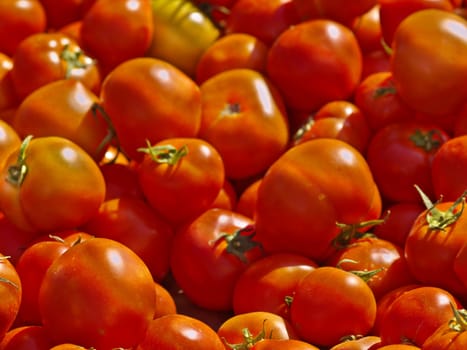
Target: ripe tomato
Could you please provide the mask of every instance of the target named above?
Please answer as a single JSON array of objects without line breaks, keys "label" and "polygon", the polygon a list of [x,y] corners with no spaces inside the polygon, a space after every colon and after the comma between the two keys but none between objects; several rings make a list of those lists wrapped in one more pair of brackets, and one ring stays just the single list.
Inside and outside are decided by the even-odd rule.
[{"label": "ripe tomato", "polygon": [[375,349],[382,350],[421,350],[421,348],[417,346],[413,345],[405,344],[391,344],[389,345],[378,347]]},{"label": "ripe tomato", "polygon": [[133,160],[142,160],[143,153],[136,150],[146,146],[148,141],[153,144],[167,138],[176,137],[196,137],[199,130],[201,118],[201,95],[198,85],[181,71],[170,64],[158,59],[147,57],[142,57],[128,60],[118,66],[104,80],[101,91],[102,106],[109,116],[113,124],[122,149]]},{"label": "ripe tomato", "polygon": [[380,342],[380,337],[372,335],[362,336],[352,336],[333,346],[330,350],[366,350],[377,349]]},{"label": "ripe tomato", "polygon": [[20,146],[21,142],[21,138],[18,134],[17,130],[11,126],[12,125],[5,121],[0,119],[0,168],[3,168],[4,164],[11,152],[12,152]]},{"label": "ripe tomato", "polygon": [[363,53],[362,60],[362,73],[361,80],[363,80],[371,74],[381,72],[390,72],[390,57],[388,53],[383,49],[378,50],[372,51],[367,53]]},{"label": "ripe tomato", "polygon": [[61,33],[55,32],[46,32],[31,35],[24,39],[19,45],[12,57],[13,61],[13,67],[11,70],[11,76],[14,88],[17,95],[21,100],[38,88],[46,84],[57,80],[66,79],[75,79],[80,81],[94,93],[98,93],[101,81],[101,75],[94,60],[82,51],[81,47],[72,39]]},{"label": "ripe tomato", "polygon": [[154,349],[163,350],[190,349],[191,350],[225,350],[223,342],[213,329],[204,322],[190,316],[179,314],[171,314],[156,318],[150,322],[146,335],[141,342],[137,345],[136,350],[150,350]]},{"label": "ripe tomato", "polygon": [[293,147],[287,151],[268,169],[258,190],[256,217],[257,238],[263,245],[266,252],[292,252],[302,254],[317,262],[321,262],[335,249],[332,243],[340,230],[336,223],[355,224],[365,221],[379,218],[381,211],[381,200],[379,192],[365,159],[355,148],[340,140],[320,138]]},{"label": "ripe tomato", "polygon": [[256,37],[267,45],[270,46],[282,32],[294,25],[299,23],[301,19],[293,1],[291,0],[237,0],[231,8],[226,20],[225,31],[227,34],[238,33],[246,33]]},{"label": "ripe tomato", "polygon": [[[453,296],[446,290],[430,286],[422,286],[410,290],[403,293],[392,302],[381,321],[379,334],[382,345],[397,344],[402,342],[411,344],[421,347],[423,343],[440,325],[452,318],[451,304],[457,307],[457,302]],[[423,327],[419,327],[422,323]]]},{"label": "ripe tomato", "polygon": [[155,281],[154,284],[156,292],[156,309],[155,313],[153,317],[155,319],[168,314],[177,314],[177,306],[173,297],[165,286],[160,283]]},{"label": "ripe tomato", "polygon": [[379,50],[384,49],[381,43],[382,35],[379,12],[379,4],[374,4],[369,10],[353,19],[349,26],[350,26],[356,37],[362,51],[362,53],[367,54]]},{"label": "ripe tomato", "polygon": [[280,156],[287,146],[289,135],[287,116],[281,97],[265,76],[256,71],[249,69],[233,69],[217,74],[200,85],[202,100],[202,116],[199,136],[212,144],[219,152],[224,162],[226,176],[230,179],[245,179],[262,173]]},{"label": "ripe tomato", "polygon": [[120,242],[134,251],[144,262],[150,271],[154,279],[159,282],[167,275],[169,268],[169,253],[173,232],[171,225],[152,209],[148,203],[141,198],[137,198],[126,196],[118,198],[110,199],[103,202],[97,213],[93,216],[81,226],[82,230],[97,237],[101,237],[111,239]]},{"label": "ripe tomato", "polygon": [[106,200],[128,196],[143,199],[144,196],[139,183],[136,168],[129,164],[115,163],[104,163],[99,166],[105,181],[106,187]]},{"label": "ripe tomato", "polygon": [[8,110],[16,107],[18,102],[16,94],[14,90],[13,83],[11,77],[11,70],[13,66],[13,62],[11,57],[4,54],[0,52],[0,112]]},{"label": "ripe tomato", "polygon": [[235,283],[240,275],[249,265],[260,257],[262,252],[259,247],[258,243],[253,240],[254,230],[252,226],[253,220],[235,212],[222,209],[214,208],[206,211],[191,222],[176,231],[172,244],[170,256],[170,266],[173,277],[184,293],[195,305],[211,310],[224,311],[232,309],[232,297]]},{"label": "ripe tomato", "polygon": [[422,350],[440,350],[445,349],[460,350],[466,348],[467,344],[467,318],[466,309],[458,310],[453,306],[453,315],[451,319],[441,325],[426,339],[422,346]]},{"label": "ripe tomato", "polygon": [[371,130],[376,131],[389,124],[396,122],[401,122],[413,119],[414,111],[403,102],[397,92],[394,86],[394,78],[390,71],[372,73],[360,82],[355,91],[354,98],[354,103],[361,111],[366,118]]},{"label": "ripe tomato", "polygon": [[99,98],[87,87],[80,81],[73,79],[65,79],[52,82],[38,88],[29,94],[17,108],[12,124],[19,136],[23,138],[30,134],[36,137],[57,136],[69,139],[85,150],[96,161],[102,158],[110,143],[113,135],[108,124],[95,105],[99,102]]},{"label": "ripe tomato", "polygon": [[127,60],[138,57],[143,56],[151,43],[154,28],[153,26],[151,0],[125,0],[116,2],[112,0],[96,0],[86,12],[82,18],[81,33],[80,31],[83,48],[92,56],[97,59],[99,65],[103,72],[104,76],[119,64]]},{"label": "ripe tomato", "polygon": [[235,207],[235,211],[247,216],[253,219],[255,218],[256,205],[257,195],[258,189],[261,183],[261,177],[247,186],[240,194],[237,203]]},{"label": "ripe tomato", "polygon": [[464,175],[467,168],[467,156],[466,152],[467,142],[467,135],[463,135],[461,136],[453,137],[440,147],[434,155],[433,158],[431,170],[431,174],[435,196],[438,197],[442,196],[445,201],[454,201],[462,195],[467,188],[467,182]]},{"label": "ripe tomato", "polygon": [[394,34],[397,28],[402,21],[404,19],[414,12],[429,8],[433,8],[448,11],[452,11],[453,7],[449,0],[379,0],[380,22],[384,41],[390,46],[393,42]]},{"label": "ripe tomato", "polygon": [[303,256],[294,254],[282,253],[278,253],[268,255],[252,263],[240,276],[236,281],[233,296],[233,310],[235,314],[258,311],[265,311],[277,314],[287,319],[289,318],[289,308],[286,298],[292,297],[298,283],[301,278],[318,266],[315,262]]},{"label": "ripe tomato", "polygon": [[[424,195],[423,198],[426,208],[415,220],[406,240],[405,247],[405,256],[410,269],[414,277],[422,283],[437,286],[446,289],[457,296],[465,295],[467,288],[467,281],[464,277],[466,269],[463,262],[458,261],[458,256],[465,245],[464,233],[467,225],[467,215],[463,214],[464,198],[460,197],[455,201],[442,201],[434,204]],[[430,252],[429,257],[425,252]]]},{"label": "ripe tomato", "polygon": [[309,112],[314,112],[324,104],[333,100],[346,100],[351,96],[360,80],[362,71],[362,54],[357,40],[350,28],[328,19],[316,19],[300,23],[283,31],[270,48],[267,63],[267,72],[272,81],[280,90],[288,107],[297,110],[303,110]]},{"label": "ripe tomato", "polygon": [[[412,108],[423,113],[445,116],[455,113],[464,105],[467,98],[467,89],[465,83],[467,79],[467,60],[460,60],[456,58],[467,56],[467,20],[453,13],[437,9],[425,9],[414,13],[403,20],[397,28],[392,45],[391,70],[393,74],[396,89],[403,100]],[[432,45],[433,41],[440,45]],[[427,70],[431,74],[426,74]]]},{"label": "ripe tomato", "polygon": [[10,154],[2,171],[2,176],[0,202],[0,210],[18,227],[31,231],[49,232],[74,228],[82,224],[95,214],[105,197],[105,182],[97,164],[85,151],[73,142],[61,137],[49,136],[51,137],[25,138],[21,146]]},{"label": "ripe tomato", "polygon": [[302,143],[311,139],[326,137],[339,139],[349,144],[354,147],[364,155],[370,138],[370,130],[367,120],[356,105],[351,102],[342,100],[336,100],[327,103],[318,109],[300,129],[295,135],[293,143],[295,145]]},{"label": "ripe tomato", "polygon": [[47,20],[47,28],[50,30],[57,30],[71,23],[82,19],[85,14],[96,1],[97,0],[59,0],[61,1],[53,0],[39,0],[44,8]]},{"label": "ripe tomato", "polygon": [[145,153],[143,160],[138,164],[137,169],[139,183],[145,198],[154,209],[166,220],[176,226],[180,225],[193,219],[201,214],[211,206],[224,185],[225,176],[223,160],[215,147],[205,140],[198,138],[170,138],[138,150]]},{"label": "ripe tomato", "polygon": [[85,348],[79,345],[68,343],[64,343],[62,344],[58,344],[49,349],[52,350],[90,350]]},{"label": "ripe tomato", "polygon": [[316,347],[306,342],[296,339],[265,339],[258,342],[249,349],[253,350],[320,350]]},{"label": "ripe tomato", "polygon": [[11,328],[7,333],[0,343],[0,349],[5,350],[49,350],[54,344],[47,333],[43,326],[39,325],[32,325],[28,326],[23,326]]},{"label": "ripe tomato", "polygon": [[331,347],[339,343],[341,338],[350,335],[367,335],[373,326],[376,315],[376,301],[372,291],[363,279],[350,272],[332,266],[321,266],[308,273],[297,285],[290,309],[290,319],[293,326],[297,331],[301,339],[318,346]]},{"label": "ripe tomato", "polygon": [[39,306],[43,324],[55,342],[72,342],[88,347],[94,346],[99,349],[108,350],[118,347],[135,347],[143,338],[155,312],[156,298],[154,284],[150,271],[144,263],[131,249],[116,241],[104,238],[92,238],[73,246],[55,260],[45,274],[39,293]]},{"label": "ripe tomato", "polygon": [[231,181],[227,179],[225,179],[223,186],[215,199],[211,204],[210,208],[220,208],[229,210],[233,210],[236,206],[237,200],[237,195],[236,190],[233,185]]},{"label": "ripe tomato", "polygon": [[297,339],[297,335],[296,331],[289,321],[277,314],[265,311],[256,311],[233,315],[222,323],[217,329],[217,334],[223,339],[226,344],[226,349],[231,345],[238,345],[243,344],[245,348],[249,348],[258,342],[260,342],[264,339],[284,340],[293,339]]},{"label": "ripe tomato", "polygon": [[220,31],[207,15],[192,3],[192,1],[182,0],[152,0],[152,11],[154,31],[150,46],[146,53],[147,56],[157,58],[165,61],[173,65],[190,77],[194,79],[196,74],[196,67],[199,60],[204,51],[212,45],[221,35]]},{"label": "ripe tomato", "polygon": [[7,256],[0,254],[0,297],[2,301],[0,305],[0,340],[7,333],[15,320],[19,311],[23,292],[22,282],[18,273],[14,265],[9,261]]},{"label": "ripe tomato", "polygon": [[354,19],[366,13],[379,2],[376,0],[360,0],[349,2],[345,0],[314,0],[315,6],[318,10],[320,17],[328,18],[338,22],[342,23],[347,26],[351,24]]},{"label": "ripe tomato", "polygon": [[14,54],[20,42],[24,39],[31,35],[45,31],[47,18],[44,8],[40,0],[4,0],[0,2],[0,36],[3,40],[0,40],[0,52],[10,56]]},{"label": "ripe tomato", "polygon": [[196,69],[196,81],[200,84],[216,74],[226,70],[238,68],[246,68],[258,71],[263,74],[266,72],[266,62],[268,50],[268,46],[255,36],[245,33],[231,33],[233,34],[223,36],[217,40],[204,51],[199,60]]},{"label": "ripe tomato", "polygon": [[[439,149],[450,138],[446,132],[435,125],[424,122],[399,122],[385,126],[373,134],[368,146],[366,158],[383,198],[390,202],[406,202],[419,203],[420,197],[413,185],[417,185],[425,192],[429,198],[433,198],[434,192],[431,173],[434,156]],[[399,166],[404,163],[403,167]]]}]

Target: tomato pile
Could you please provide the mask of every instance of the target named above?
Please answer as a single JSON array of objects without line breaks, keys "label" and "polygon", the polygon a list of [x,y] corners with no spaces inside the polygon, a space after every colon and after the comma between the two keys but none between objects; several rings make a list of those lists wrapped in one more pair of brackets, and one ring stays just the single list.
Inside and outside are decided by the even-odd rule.
[{"label": "tomato pile", "polygon": [[0,350],[178,350],[278,350],[420,350],[467,349],[467,215],[464,211],[467,185],[467,3],[457,0],[1,0],[0,13]]}]

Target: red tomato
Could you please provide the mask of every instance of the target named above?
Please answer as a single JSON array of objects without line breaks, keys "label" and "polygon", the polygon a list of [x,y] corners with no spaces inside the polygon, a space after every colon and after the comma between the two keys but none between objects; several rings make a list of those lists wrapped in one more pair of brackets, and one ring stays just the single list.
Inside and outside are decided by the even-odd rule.
[{"label": "red tomato", "polygon": [[145,153],[143,159],[137,166],[138,180],[145,198],[154,209],[166,220],[176,226],[180,225],[193,219],[210,208],[223,186],[225,179],[224,164],[220,154],[214,146],[200,138],[169,138],[152,145],[148,144],[147,148],[138,149]]},{"label": "red tomato", "polygon": [[235,284],[239,276],[249,265],[260,257],[262,252],[257,242],[253,240],[254,231],[252,219],[232,211],[214,208],[206,211],[195,219],[177,231],[173,240],[170,256],[170,263],[171,271],[177,283],[186,295],[194,304],[211,310],[224,311],[232,309],[232,297]]},{"label": "red tomato", "polygon": [[[16,107],[18,103],[16,95],[11,77],[11,70],[13,67],[13,62],[11,57],[4,54],[0,52],[0,111],[4,112],[8,110]],[[1,119],[4,120],[4,118]]]},{"label": "red tomato", "polygon": [[353,20],[369,11],[373,7],[377,4],[378,0],[357,0],[350,2],[343,0],[314,0],[315,5],[314,6],[318,9],[320,17],[328,18],[342,23],[346,25],[350,25]]},{"label": "red tomato", "polygon": [[226,176],[230,179],[243,179],[262,174],[282,153],[288,144],[289,134],[287,116],[281,97],[265,76],[256,71],[249,69],[233,69],[217,74],[200,85],[202,100],[202,118],[199,136],[212,144],[219,152],[224,162]]},{"label": "red tomato", "polygon": [[123,151],[132,159],[141,160],[144,154],[136,150],[146,146],[148,141],[153,144],[167,138],[176,137],[196,137],[199,130],[201,118],[201,96],[198,85],[180,70],[165,62],[154,58],[134,58],[126,61],[113,70],[104,80],[101,91],[102,106],[109,116],[114,126]]},{"label": "red tomato", "polygon": [[374,51],[384,49],[381,42],[382,36],[379,12],[379,4],[375,4],[369,10],[353,19],[350,25],[350,27],[354,33],[360,46],[362,53],[366,54]]},{"label": "red tomato", "polygon": [[333,266],[338,266],[344,270],[353,272],[363,278],[371,289],[377,301],[389,291],[410,283],[414,283],[415,280],[411,273],[404,256],[404,251],[402,247],[397,246],[390,242],[376,237],[369,237],[355,240],[346,246],[340,249],[328,259],[327,264]]},{"label": "red tomato", "polygon": [[151,43],[154,27],[152,16],[152,6],[150,0],[125,0],[116,2],[113,0],[96,0],[82,17],[81,34],[81,38],[84,49],[96,58],[105,75],[113,69],[119,64],[127,60],[138,57],[143,56]]},{"label": "red tomato", "polygon": [[[424,113],[442,116],[446,116],[458,112],[463,106],[467,98],[467,89],[465,83],[467,79],[467,60],[461,60],[456,58],[467,56],[467,20],[453,13],[437,9],[425,9],[414,13],[403,20],[397,28],[392,45],[391,70],[393,74],[396,89],[403,100],[415,110]],[[432,45],[433,41],[440,44]],[[426,74],[427,70],[431,74]]]},{"label": "red tomato", "polygon": [[383,38],[390,47],[393,40],[395,31],[403,19],[404,19],[414,12],[429,8],[434,8],[452,12],[453,7],[449,0],[379,0],[380,12],[380,20]]},{"label": "red tomato", "polygon": [[225,31],[227,34],[236,33],[247,33],[256,37],[267,45],[271,45],[282,32],[286,30],[291,26],[299,23],[301,19],[294,4],[293,0],[237,0],[231,8],[226,20]]},{"label": "red tomato", "polygon": [[[452,318],[451,304],[456,307],[457,302],[453,296],[445,290],[439,288],[428,286],[417,287],[403,293],[392,302],[381,321],[380,328],[381,345],[398,344],[403,342],[415,345],[421,347],[423,343],[440,325]],[[422,323],[423,327],[419,327]]]},{"label": "red tomato", "polygon": [[258,342],[249,349],[253,350],[320,350],[316,347],[306,342],[296,339],[265,339]]},{"label": "red tomato", "polygon": [[388,125],[377,131],[372,137],[368,146],[366,158],[379,189],[383,198],[390,202],[404,202],[419,203],[420,197],[413,185],[418,185],[431,199],[434,194],[431,172],[434,155],[449,138],[448,134],[435,125],[421,122],[400,122]]},{"label": "red tomato", "polygon": [[298,333],[301,339],[318,346],[331,347],[339,343],[342,337],[354,334],[367,335],[373,326],[376,315],[376,301],[372,291],[364,280],[350,272],[332,266],[323,266],[315,269],[302,278],[298,284],[291,304],[290,315],[291,323]]},{"label": "red tomato", "polygon": [[144,196],[139,183],[136,168],[129,164],[113,163],[105,163],[100,165],[100,169],[104,178],[106,186],[106,200],[108,200],[128,196],[143,199]]},{"label": "red tomato", "polygon": [[350,338],[342,341],[342,342],[335,345],[329,350],[368,350],[377,349],[380,342],[380,337],[371,335],[363,336],[358,336],[354,337],[348,337]]},{"label": "red tomato", "polygon": [[387,52],[383,48],[378,50],[372,51],[367,53],[363,53],[362,60],[362,73],[361,80],[363,80],[373,73],[386,72],[390,72],[390,57]]},{"label": "red tomato", "polygon": [[13,67],[11,70],[11,76],[15,91],[17,95],[21,100],[38,88],[48,83],[59,80],[66,79],[75,79],[80,81],[94,93],[98,93],[101,81],[101,76],[94,60],[82,51],[81,47],[72,39],[61,33],[48,32],[30,35],[21,42],[12,57],[13,61]]},{"label": "red tomato", "polygon": [[249,348],[258,342],[260,342],[264,339],[284,340],[293,339],[297,339],[297,335],[296,331],[289,321],[277,314],[265,311],[256,311],[233,315],[220,325],[217,329],[217,334],[223,339],[226,344],[226,349],[230,348],[229,344],[234,345],[244,344],[245,348]]},{"label": "red tomato", "polygon": [[50,350],[89,350],[79,345],[68,343],[62,343],[64,344],[60,344],[53,346],[55,347],[50,348]]},{"label": "red tomato", "polygon": [[467,188],[467,181],[465,175],[467,168],[467,135],[463,135],[461,136],[453,137],[440,147],[434,155],[433,158],[431,170],[431,174],[435,196],[440,197],[442,196],[445,201],[454,201],[462,195]]},{"label": "red tomato", "polygon": [[161,284],[156,282],[154,283],[155,287],[157,300],[156,301],[156,309],[155,313],[153,317],[155,319],[165,315],[172,314],[177,314],[177,306],[174,298],[166,288]]},{"label": "red tomato", "polygon": [[54,344],[47,333],[43,326],[37,325],[33,325],[29,326],[25,326],[17,327],[10,329],[0,343],[0,349],[5,350],[49,350]]},{"label": "red tomato", "polygon": [[145,338],[137,345],[136,350],[153,350],[151,349],[166,350],[186,349],[195,350],[225,350],[223,342],[213,329],[203,322],[190,316],[179,314],[171,314],[157,318],[150,322]]},{"label": "red tomato", "polygon": [[65,342],[77,343],[87,347],[93,346],[99,349],[108,350],[118,347],[135,347],[143,338],[156,310],[156,297],[153,279],[149,270],[142,260],[129,248],[118,242],[104,238],[92,238],[75,245],[55,260],[45,274],[39,293],[39,306],[44,326],[56,343]]},{"label": "red tomato", "polygon": [[392,344],[388,345],[375,348],[377,349],[380,350],[421,350],[421,348],[417,346],[406,344]]},{"label": "red tomato", "polygon": [[277,314],[287,319],[289,318],[289,307],[285,298],[292,297],[298,283],[301,278],[318,266],[315,262],[303,256],[299,255],[284,253],[277,253],[266,256],[252,263],[240,276],[236,281],[233,296],[233,310],[235,314],[258,311],[265,311]]},{"label": "red tomato", "polygon": [[11,152],[18,148],[21,144],[21,138],[18,134],[17,130],[11,126],[12,125],[5,121],[0,119],[0,168],[3,168],[4,164]]},{"label": "red tomato", "polygon": [[47,19],[47,28],[52,30],[56,30],[62,28],[62,27],[71,23],[82,19],[85,14],[89,9],[97,0],[39,0],[44,8]]},{"label": "red tomato", "polygon": [[73,142],[61,137],[51,137],[25,138],[21,146],[9,155],[2,172],[0,203],[1,211],[18,227],[31,231],[49,232],[74,228],[82,224],[95,214],[105,197],[105,182],[97,164],[84,150]]},{"label": "red tomato", "polygon": [[269,169],[263,178],[258,191],[256,210],[256,219],[257,238],[263,245],[266,252],[292,252],[304,255],[320,263],[335,249],[332,242],[340,230],[336,223],[355,224],[365,221],[379,218],[381,211],[381,200],[379,192],[365,159],[355,148],[340,140],[320,138],[293,147],[283,154]]},{"label": "red tomato", "polygon": [[59,136],[69,139],[81,147],[92,157],[96,160],[101,160],[114,135],[110,129],[109,123],[95,106],[99,100],[93,92],[80,81],[73,79],[66,79],[48,83],[36,89],[24,99],[17,109],[12,124],[21,139],[31,134],[36,137],[53,136]]},{"label": "red tomato", "polygon": [[272,81],[280,90],[288,107],[296,110],[315,111],[327,102],[340,99],[345,100],[351,96],[360,80],[362,69],[362,54],[357,40],[351,29],[329,19],[317,19],[300,23],[285,30],[276,40],[269,50],[267,65],[267,72]]},{"label": "red tomato", "polygon": [[339,139],[349,144],[354,147],[364,155],[371,135],[367,120],[356,105],[348,101],[336,100],[325,104],[315,112],[295,135],[293,143],[295,145],[305,142],[311,139],[326,137]]},{"label": "red tomato", "polygon": [[237,203],[235,207],[235,211],[247,216],[253,219],[255,218],[256,204],[258,189],[261,183],[261,178],[254,181],[243,190],[240,195],[238,199]]},{"label": "red tomato", "polygon": [[[467,281],[464,276],[466,269],[462,261],[457,258],[463,248],[466,244],[464,235],[467,225],[467,215],[463,214],[464,203],[465,199],[461,197],[455,201],[443,201],[433,204],[425,195],[423,198],[426,208],[415,220],[406,240],[405,247],[405,256],[410,269],[415,278],[422,283],[437,286],[446,289],[457,296],[464,296],[467,290]],[[425,252],[430,252],[429,257]]]},{"label": "red tomato", "polygon": [[356,89],[354,96],[354,103],[361,111],[365,116],[370,127],[374,132],[389,124],[396,122],[400,122],[412,120],[414,112],[401,99],[394,86],[394,80],[391,72],[376,72],[368,76],[362,80]]},{"label": "red tomato", "polygon": [[255,70],[263,74],[266,72],[266,62],[268,50],[268,46],[258,38],[252,35],[244,33],[231,33],[233,34],[223,36],[217,40],[204,51],[197,64],[196,73],[196,81],[200,84],[216,74],[230,69],[245,68]]},{"label": "red tomato", "polygon": [[0,2],[0,36],[3,40],[0,40],[0,52],[10,56],[14,54],[20,42],[24,39],[33,34],[43,32],[46,28],[46,14],[43,6],[39,0],[4,0]]},{"label": "red tomato", "polygon": [[7,333],[15,320],[19,311],[21,301],[23,292],[22,282],[18,273],[13,264],[8,260],[8,256],[0,255],[0,297],[2,301],[0,305],[0,339]]},{"label": "red tomato", "polygon": [[457,310],[454,306],[453,311],[453,315],[451,319],[441,325],[426,339],[422,346],[422,350],[439,350],[446,349],[459,350],[467,348],[467,315],[465,309]]},{"label": "red tomato", "polygon": [[166,276],[169,270],[169,253],[173,232],[171,225],[152,209],[148,203],[142,199],[128,196],[111,199],[104,201],[96,214],[89,219],[85,224],[81,226],[82,230],[96,236],[111,239],[119,242],[131,249],[142,259],[150,271],[154,279],[159,282]]}]

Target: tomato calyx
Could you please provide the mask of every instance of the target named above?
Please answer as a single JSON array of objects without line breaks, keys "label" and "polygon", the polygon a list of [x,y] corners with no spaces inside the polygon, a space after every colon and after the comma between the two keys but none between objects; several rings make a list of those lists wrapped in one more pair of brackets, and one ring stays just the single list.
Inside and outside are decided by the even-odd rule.
[{"label": "tomato calyx", "polygon": [[123,153],[126,157],[128,160],[128,155],[124,154],[122,150],[114,127],[112,122],[110,118],[102,106],[98,103],[94,103],[91,107],[91,110],[94,117],[97,118],[98,114],[100,115],[105,122],[107,126],[107,133],[98,146],[95,153],[99,154],[102,150],[108,146],[113,142],[115,142],[115,146],[117,151],[112,159],[107,163],[114,163],[116,160],[119,154]]},{"label": "tomato calyx", "polygon": [[65,77],[66,79],[70,78],[74,69],[85,69],[93,63],[92,59],[84,55],[83,51],[80,49],[76,50],[72,50],[69,44],[66,44],[60,54],[60,58],[64,61],[65,65]]},{"label": "tomato calyx", "polygon": [[137,150],[144,153],[148,154],[155,163],[162,164],[175,165],[184,157],[188,154],[188,147],[185,145],[178,149],[171,145],[151,146],[150,142],[147,140],[148,147],[144,148],[138,148]]},{"label": "tomato calyx", "polygon": [[297,130],[294,135],[293,134],[292,140],[294,144],[300,141],[304,136],[307,132],[309,132],[315,123],[315,121],[314,114],[311,114],[306,120]]},{"label": "tomato calyx", "polygon": [[[386,269],[383,267],[380,268],[372,270],[345,270],[359,277],[366,282],[368,282],[371,278]],[[337,263],[336,267],[342,269],[341,265],[344,263],[358,263],[358,262],[352,259],[342,259]]]},{"label": "tomato calyx", "polygon": [[463,309],[460,310],[455,307],[451,302],[450,305],[453,312],[454,316],[449,322],[448,325],[451,330],[457,332],[462,332],[467,331],[467,310]]},{"label": "tomato calyx", "polygon": [[[458,198],[454,202],[446,211],[440,210],[435,206],[443,200],[441,198],[433,204],[426,194],[421,190],[419,186],[415,185],[416,189],[420,195],[425,206],[428,210],[426,214],[426,219],[428,226],[430,230],[438,230],[443,231],[449,226],[455,223],[459,218],[462,214],[465,206],[465,198],[467,194],[467,190]],[[458,211],[457,209],[460,204],[461,207]]]},{"label": "tomato calyx", "polygon": [[[225,338],[222,338],[223,341],[230,349],[235,350],[247,350],[260,341],[267,339],[266,337],[265,324],[267,320],[266,318],[263,322],[262,330],[255,336],[254,336],[248,328],[243,328],[241,332],[244,339],[243,343],[233,344],[229,343]],[[272,338],[272,330],[270,334],[269,333],[269,338]]]},{"label": "tomato calyx", "polygon": [[12,165],[8,167],[8,174],[6,180],[13,185],[19,187],[23,182],[26,176],[28,169],[26,162],[26,151],[33,136],[29,135],[25,137],[20,146],[19,152],[16,164]]},{"label": "tomato calyx", "polygon": [[230,116],[234,114],[238,114],[242,111],[240,103],[236,102],[232,102],[234,103],[227,103],[224,107],[220,114],[223,116]]},{"label": "tomato calyx", "polygon": [[340,229],[340,233],[333,239],[332,243],[333,247],[338,249],[342,249],[350,245],[354,241],[361,238],[370,237],[374,237],[374,234],[369,232],[362,232],[362,229],[364,229],[378,225],[383,224],[387,219],[390,214],[390,211],[387,211],[385,217],[381,219],[369,220],[354,224],[336,223],[337,227]]},{"label": "tomato calyx", "polygon": [[419,128],[410,136],[410,140],[418,147],[423,149],[424,151],[429,152],[434,150],[440,147],[441,141],[433,136],[439,135],[441,133],[437,130],[430,130],[426,132],[422,132]]},{"label": "tomato calyx", "polygon": [[247,252],[257,247],[263,249],[261,243],[253,240],[254,235],[255,237],[256,231],[254,225],[247,225],[247,226],[236,231],[232,234],[228,233],[224,233],[214,241],[215,244],[224,239],[227,244],[226,248],[226,252],[235,256],[242,262],[246,264],[249,262],[246,256]]},{"label": "tomato calyx", "polygon": [[387,95],[395,95],[397,91],[394,85],[392,84],[387,86],[382,86],[378,88],[374,91],[373,96],[375,98],[380,98]]}]

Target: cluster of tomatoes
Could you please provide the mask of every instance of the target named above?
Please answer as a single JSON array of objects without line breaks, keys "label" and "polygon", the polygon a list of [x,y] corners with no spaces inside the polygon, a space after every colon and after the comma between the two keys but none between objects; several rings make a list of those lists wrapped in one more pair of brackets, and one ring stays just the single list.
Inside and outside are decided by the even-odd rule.
[{"label": "cluster of tomatoes", "polygon": [[467,215],[464,211],[467,182],[467,27],[465,1],[458,0],[0,0],[0,350],[176,350],[249,350],[438,350],[467,348]]}]

